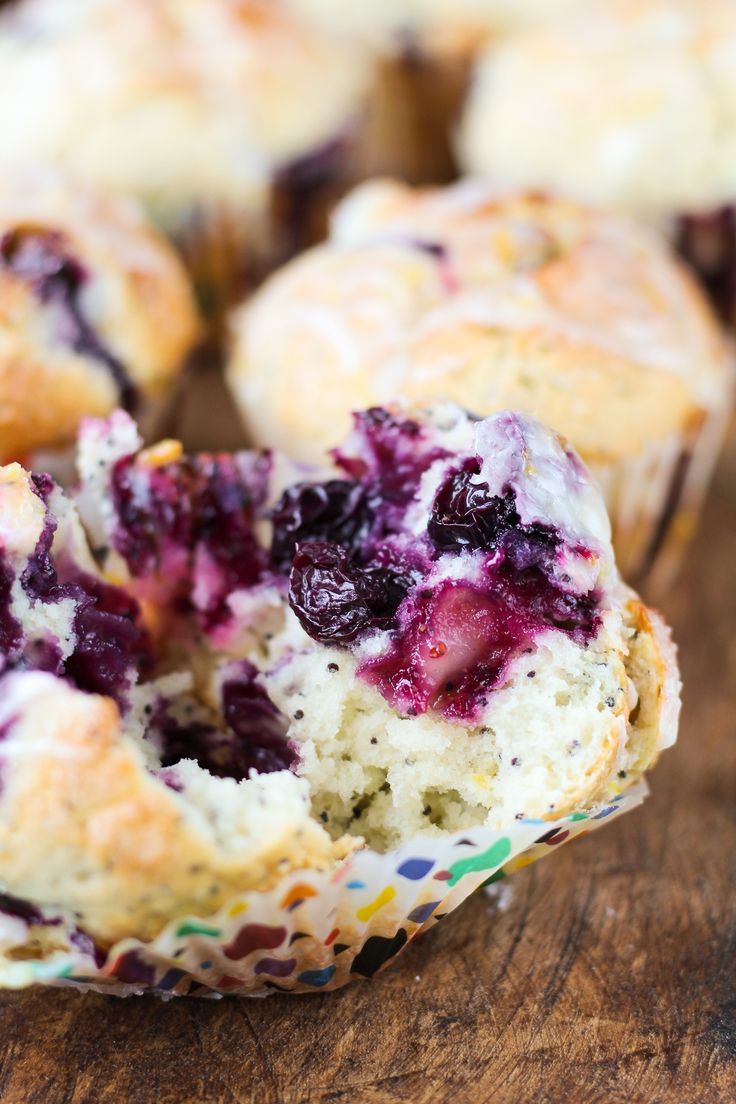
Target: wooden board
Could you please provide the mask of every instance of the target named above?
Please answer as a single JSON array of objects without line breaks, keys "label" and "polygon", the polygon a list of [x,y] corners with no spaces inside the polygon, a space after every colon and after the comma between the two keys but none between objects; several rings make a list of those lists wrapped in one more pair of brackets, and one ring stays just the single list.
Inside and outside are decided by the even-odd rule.
[{"label": "wooden board", "polygon": [[642,809],[511,878],[512,899],[501,912],[481,893],[411,949],[382,978],[327,995],[223,1001],[120,999],[62,991],[7,993],[0,997],[0,1099],[6,1104],[113,1104],[256,1101],[260,1104],[287,1102],[461,1104],[510,1101],[686,1104],[736,1101],[736,440],[721,465],[702,530],[679,584],[664,605],[678,636],[687,691],[681,739],[653,775],[653,795]]}]

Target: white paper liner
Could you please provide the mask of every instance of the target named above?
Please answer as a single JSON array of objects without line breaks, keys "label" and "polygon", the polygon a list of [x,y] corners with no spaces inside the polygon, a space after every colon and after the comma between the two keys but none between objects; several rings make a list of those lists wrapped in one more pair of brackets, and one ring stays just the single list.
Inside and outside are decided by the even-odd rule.
[{"label": "white paper liner", "polygon": [[[388,964],[406,945],[433,926],[488,880],[504,877],[554,850],[558,845],[587,832],[639,805],[648,792],[643,779],[605,803],[554,820],[516,819],[503,831],[478,827],[440,839],[418,839],[384,855],[368,849],[358,851],[332,872],[298,871],[288,874],[270,891],[243,893],[207,919],[188,916],[173,921],[150,943],[126,938],[111,948],[102,965],[96,964],[92,942],[69,924],[49,918],[45,923],[0,913],[0,986],[19,989],[33,984],[68,985],[122,996],[150,991],[161,996],[230,994],[262,996],[274,991],[315,992],[338,988],[350,980],[371,977]],[[66,947],[34,955],[33,946]]]},{"label": "white paper liner", "polygon": [[688,433],[677,433],[643,451],[638,457],[605,466],[589,462],[590,469],[600,484],[611,520],[618,567],[623,577],[643,590],[648,597],[661,595],[672,581],[696,527],[699,513],[721,448],[731,413],[733,396],[727,391],[722,403],[707,413],[697,428]]}]

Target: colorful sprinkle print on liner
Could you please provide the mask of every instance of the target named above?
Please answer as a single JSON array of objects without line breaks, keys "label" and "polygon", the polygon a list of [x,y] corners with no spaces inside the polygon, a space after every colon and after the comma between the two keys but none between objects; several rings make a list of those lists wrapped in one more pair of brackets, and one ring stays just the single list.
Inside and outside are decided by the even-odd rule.
[{"label": "colorful sprinkle print on liner", "polygon": [[[353,979],[374,977],[415,938],[464,901],[475,889],[508,876],[577,836],[582,836],[642,802],[647,792],[642,781],[597,809],[579,810],[556,820],[519,820],[504,832],[480,828],[443,839],[422,839],[384,856],[368,850],[356,852],[334,872],[300,871],[287,875],[273,891],[243,893],[210,918],[182,917],[168,925],[150,944],[127,938],[111,949],[102,967],[95,959],[93,941],[79,934],[69,917],[67,949],[54,951],[45,958],[12,958],[12,948],[18,945],[18,919],[0,915],[0,983],[17,988],[37,983],[72,986],[120,995],[150,991],[163,995],[265,995],[271,992],[313,992],[336,988]],[[67,928],[55,917],[48,921],[48,932],[57,948]],[[26,940],[39,935],[40,920],[26,921]]]}]

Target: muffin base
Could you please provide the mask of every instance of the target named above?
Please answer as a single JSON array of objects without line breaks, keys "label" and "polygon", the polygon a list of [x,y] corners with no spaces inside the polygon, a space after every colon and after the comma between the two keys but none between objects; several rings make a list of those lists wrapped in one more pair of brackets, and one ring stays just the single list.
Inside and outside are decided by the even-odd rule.
[{"label": "muffin base", "polygon": [[160,996],[231,994],[263,997],[274,991],[302,993],[337,989],[352,980],[372,978],[392,961],[403,948],[432,927],[482,885],[502,878],[551,852],[557,845],[589,832],[641,803],[648,792],[642,780],[602,805],[579,810],[557,820],[515,820],[503,830],[481,828],[466,830],[444,839],[419,839],[383,855],[367,849],[358,851],[332,871],[295,870],[270,891],[243,893],[207,919],[189,916],[176,918],[150,943],[126,938],[104,953],[67,918],[31,912],[28,918],[0,910],[0,988],[24,988],[33,984],[66,985],[122,996],[152,992]]}]

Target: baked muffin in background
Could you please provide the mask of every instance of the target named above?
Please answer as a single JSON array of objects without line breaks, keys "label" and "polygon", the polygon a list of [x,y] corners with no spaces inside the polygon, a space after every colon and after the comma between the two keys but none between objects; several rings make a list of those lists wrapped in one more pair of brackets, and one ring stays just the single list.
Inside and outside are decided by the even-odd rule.
[{"label": "baked muffin in background", "polygon": [[[0,470],[0,723],[5,757],[0,812],[0,878],[18,907],[53,911],[58,947],[70,918],[102,953],[117,939],[152,937],[182,917],[209,916],[245,889],[264,893],[244,922],[276,925],[290,871],[323,870],[333,878],[323,900],[308,885],[312,908],[332,918],[354,887],[338,872],[345,855],[367,846],[379,853],[414,840],[417,848],[484,826],[507,831],[531,817],[531,840],[563,814],[602,808],[634,782],[676,737],[680,680],[667,628],[620,580],[614,563],[609,524],[599,492],[568,444],[535,421],[508,411],[480,422],[449,406],[418,416],[380,408],[360,414],[328,480],[292,474],[271,454],[182,456],[174,441],[142,452],[133,422],[122,412],[84,424],[79,451],[80,490],[74,498],[15,464]],[[232,977],[252,946],[278,946],[286,933],[281,927],[273,941],[205,955]],[[341,939],[352,955],[359,944],[354,907]],[[271,976],[288,977],[277,961],[261,968]],[[333,962],[325,931],[316,948]],[[434,883],[434,908],[448,888]]]},{"label": "baked muffin in background", "polygon": [[0,16],[0,172],[25,162],[48,162],[65,167],[102,189],[136,195],[185,254],[205,307],[213,310],[256,275],[320,234],[327,197],[334,194],[362,107],[367,72],[360,49],[306,27],[275,0],[81,0],[20,0]]},{"label": "baked muffin in background", "polygon": [[51,171],[30,171],[22,174],[0,173],[0,460],[18,459],[40,449],[60,449],[73,441],[83,416],[106,414],[122,404],[136,413],[148,433],[153,431],[178,383],[180,372],[201,331],[190,280],[175,250],[149,223],[135,202],[113,198]]},{"label": "baked muffin in background", "polygon": [[636,224],[562,200],[529,193],[503,193],[470,181],[442,189],[414,189],[387,180],[361,185],[335,209],[330,240],[287,265],[235,314],[228,379],[254,441],[280,448],[305,461],[317,459],[320,449],[336,445],[348,427],[352,410],[401,398],[421,404],[449,399],[478,414],[515,407],[547,420],[572,441],[602,484],[612,521],[618,560],[625,577],[667,576],[674,553],[689,533],[717,452],[733,391],[732,362],[723,334],[694,280],[661,240]]},{"label": "baked muffin in background", "polygon": [[501,41],[479,61],[458,138],[461,167],[503,186],[549,189],[645,218],[662,226],[702,276],[720,312],[733,323],[736,319],[736,6],[730,0],[602,0],[582,7],[570,19]]},{"label": "baked muffin in background", "polygon": [[361,147],[361,165],[364,175],[388,173],[415,183],[436,183],[450,181],[457,173],[451,140],[466,93],[473,60],[486,43],[507,32],[558,17],[586,0],[369,0],[354,2],[339,0],[290,0],[291,6],[319,26],[345,33],[368,48],[375,58],[370,109]]}]

